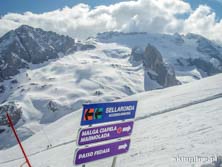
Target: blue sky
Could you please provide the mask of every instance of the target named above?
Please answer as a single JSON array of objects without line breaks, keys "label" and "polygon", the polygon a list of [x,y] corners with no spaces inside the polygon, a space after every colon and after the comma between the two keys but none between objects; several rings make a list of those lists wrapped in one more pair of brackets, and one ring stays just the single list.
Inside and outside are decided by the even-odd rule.
[{"label": "blue sky", "polygon": [[73,6],[80,3],[84,3],[88,4],[93,7],[97,6],[98,5],[108,5],[114,3],[116,3],[121,1],[123,0],[1,0],[0,3],[0,14],[3,15],[10,12],[17,13],[23,13],[27,11],[30,11],[34,13],[40,13],[54,10],[65,7],[66,6],[72,7]]},{"label": "blue sky", "polygon": [[193,9],[197,8],[200,4],[205,4],[211,7],[213,11],[217,14],[218,19],[221,18],[222,18],[222,0],[184,0],[189,3],[190,3]]},{"label": "blue sky", "polygon": [[[0,15],[4,15],[10,12],[17,13],[23,13],[27,11],[30,11],[34,13],[40,13],[49,11],[61,8],[67,6],[71,7],[79,3],[84,3],[88,4],[93,7],[97,6],[98,5],[107,5],[115,3],[122,1],[123,0],[1,0],[0,3]],[[190,3],[193,9],[197,8],[200,4],[206,4],[212,8],[215,12],[217,15],[218,19],[222,17],[222,0],[185,0],[185,1]]]},{"label": "blue sky", "polygon": [[[213,40],[222,41],[221,37],[222,35],[222,0],[139,0],[135,1],[123,0],[0,0],[0,36],[4,35],[7,32],[24,24],[34,27],[56,32],[60,34],[68,35],[74,38],[84,39],[90,36],[95,36],[97,33],[109,31],[134,32],[165,33],[168,34],[179,33],[183,34],[194,33],[202,35]],[[100,5],[109,5],[112,4],[116,4],[110,6],[93,8]],[[89,5],[76,5],[80,3],[84,3]],[[123,1],[127,1],[124,3],[120,3]],[[40,14],[44,12],[44,15]]]}]

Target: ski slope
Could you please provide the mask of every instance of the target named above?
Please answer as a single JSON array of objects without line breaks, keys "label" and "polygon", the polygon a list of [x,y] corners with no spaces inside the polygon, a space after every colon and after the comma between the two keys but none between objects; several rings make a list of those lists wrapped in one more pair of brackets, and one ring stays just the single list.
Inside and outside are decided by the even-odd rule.
[{"label": "ski slope", "polygon": [[[208,157],[214,157],[222,154],[222,123],[221,119],[222,115],[222,73],[214,76],[182,85],[154,91],[137,94],[120,100],[138,100],[138,108],[132,138],[131,147],[129,153],[122,155],[118,157],[116,167],[168,167],[199,166],[202,164],[210,163],[210,159],[207,163],[205,158],[197,162],[190,162],[186,160],[177,161],[176,157],[193,157],[197,156]],[[39,132],[34,135],[23,142],[25,148],[30,158],[31,162],[34,167],[69,167],[73,166],[73,159],[76,146],[75,140],[80,123],[81,109],[63,117],[45,127]],[[0,167],[15,167],[21,165],[24,161],[17,145],[16,146],[0,151]],[[85,165],[88,167],[106,167],[111,166],[112,158],[105,159]],[[52,144],[51,149],[46,149],[48,144]]]}]

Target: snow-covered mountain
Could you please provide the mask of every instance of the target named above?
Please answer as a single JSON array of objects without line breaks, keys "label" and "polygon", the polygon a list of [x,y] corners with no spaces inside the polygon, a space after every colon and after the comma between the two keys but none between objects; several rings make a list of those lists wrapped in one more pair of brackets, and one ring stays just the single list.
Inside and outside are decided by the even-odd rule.
[{"label": "snow-covered mountain", "polygon": [[[152,167],[156,166],[161,167],[199,167],[203,164],[212,164],[204,167],[219,167],[219,165],[213,165],[212,161],[215,161],[222,153],[222,125],[221,120],[222,114],[221,110],[222,106],[222,73],[214,76],[206,78],[186,84],[168,88],[141,93],[136,95],[130,96],[120,100],[138,100],[138,105],[134,129],[132,136],[131,147],[129,153],[117,157],[117,167]],[[80,119],[82,110],[77,111],[69,114],[55,122],[44,128],[39,132],[23,142],[24,146],[33,166],[38,167],[66,167],[73,166],[73,162],[74,152],[76,148],[76,139],[78,130],[80,126]],[[0,167],[12,167],[21,165],[24,160],[17,145],[6,150],[0,150]],[[111,166],[112,158],[108,158],[103,160],[88,164],[89,167],[96,167]],[[48,144],[52,144],[51,148],[47,149]],[[31,128],[29,125],[25,128]]]},{"label": "snow-covered mountain", "polygon": [[105,43],[115,43],[131,48],[137,49],[138,51],[143,53],[147,45],[150,44],[157,48],[161,54],[164,60],[169,66],[173,67],[176,73],[177,79],[184,83],[190,82],[190,81],[203,78],[203,77],[210,76],[222,72],[222,46],[199,35],[193,34],[182,35],[178,34],[171,35],[161,34],[139,33],[133,33],[111,32],[105,32],[97,35],[97,41]]},{"label": "snow-covered mountain", "polygon": [[6,149],[12,147],[17,142],[9,136],[13,135],[7,126],[7,122],[4,111],[8,109],[12,116],[18,132],[23,140],[24,140],[37,133],[53,122],[60,121],[61,118],[80,109],[83,103],[111,101],[124,98],[147,90],[163,88],[173,86],[193,81],[221,72],[221,67],[222,63],[221,58],[222,49],[219,45],[200,36],[189,34],[185,36],[179,35],[168,35],[141,33],[124,33],[110,32],[98,34],[97,38],[90,38],[84,42],[76,42],[74,39],[51,32],[47,32],[27,26],[21,26],[21,27],[6,34],[0,40],[0,52],[1,68],[0,75],[1,79],[0,86],[0,134],[1,140],[0,145],[0,149]]},{"label": "snow-covered mountain", "polygon": [[0,81],[7,79],[16,74],[18,74],[20,69],[29,68],[31,64],[39,64],[44,62],[50,59],[55,59],[73,52],[77,50],[78,46],[82,46],[74,41],[75,40],[70,37],[57,34],[53,32],[43,31],[42,29],[36,28],[36,29],[26,25],[23,25],[18,28],[14,30],[10,31],[0,38]]}]

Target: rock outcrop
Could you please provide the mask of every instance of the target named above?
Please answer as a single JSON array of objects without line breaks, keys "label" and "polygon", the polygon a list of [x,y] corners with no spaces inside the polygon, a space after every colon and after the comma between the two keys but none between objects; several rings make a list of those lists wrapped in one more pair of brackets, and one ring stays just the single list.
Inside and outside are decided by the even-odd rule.
[{"label": "rock outcrop", "polygon": [[5,126],[9,126],[8,123],[7,117],[6,116],[6,112],[8,112],[10,114],[12,121],[14,125],[21,119],[22,113],[22,109],[17,105],[13,102],[10,102],[6,104],[0,106],[0,133],[4,131],[5,130]]},{"label": "rock outcrop", "polygon": [[144,88],[146,91],[155,89],[168,87],[176,85],[180,84],[179,83],[179,82],[176,78],[175,74],[174,69],[165,63],[164,62],[162,57],[159,51],[153,46],[149,44],[148,45],[143,52],[141,48],[134,48],[132,51],[131,62],[135,65],[142,63],[143,63],[144,71]]}]

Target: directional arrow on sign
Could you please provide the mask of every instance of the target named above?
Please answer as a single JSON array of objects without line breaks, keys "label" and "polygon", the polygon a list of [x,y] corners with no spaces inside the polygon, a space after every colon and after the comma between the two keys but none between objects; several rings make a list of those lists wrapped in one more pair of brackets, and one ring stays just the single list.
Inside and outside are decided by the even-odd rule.
[{"label": "directional arrow on sign", "polygon": [[130,144],[130,139],[126,139],[126,140],[119,141],[111,143],[101,145],[97,146],[84,148],[80,149],[77,149],[75,156],[74,164],[77,165],[84,164],[89,162],[98,160],[114,156],[128,152]]},{"label": "directional arrow on sign", "polygon": [[129,132],[131,130],[131,126],[128,126],[123,128],[123,132]]},{"label": "directional arrow on sign", "polygon": [[126,149],[128,145],[127,144],[127,143],[122,144],[124,145],[119,145],[118,149],[121,150],[122,149]]}]

